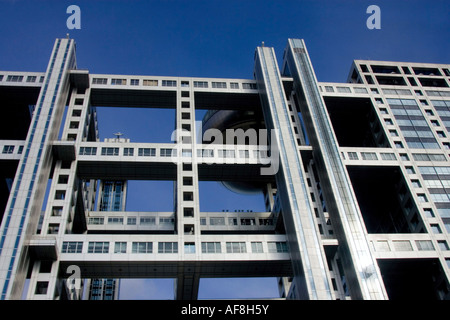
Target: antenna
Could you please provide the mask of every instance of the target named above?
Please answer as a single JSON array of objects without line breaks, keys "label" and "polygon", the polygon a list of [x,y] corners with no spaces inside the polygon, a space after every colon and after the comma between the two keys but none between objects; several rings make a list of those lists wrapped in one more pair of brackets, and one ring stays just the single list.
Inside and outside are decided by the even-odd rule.
[{"label": "antenna", "polygon": [[118,132],[113,134],[115,135],[117,140],[121,139],[120,138],[123,134],[124,133]]}]

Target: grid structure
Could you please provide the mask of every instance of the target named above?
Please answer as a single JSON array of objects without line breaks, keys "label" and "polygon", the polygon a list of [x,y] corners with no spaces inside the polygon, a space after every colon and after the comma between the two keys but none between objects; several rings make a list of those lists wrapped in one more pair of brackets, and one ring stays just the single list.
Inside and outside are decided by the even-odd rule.
[{"label": "grid structure", "polygon": [[[83,291],[68,285],[69,268],[79,267],[82,285],[106,283],[123,278],[176,278],[175,299],[197,299],[200,278],[217,277],[277,277],[281,299],[449,299],[450,259],[449,243],[450,203],[449,191],[450,65],[354,60],[347,83],[326,83],[317,81],[304,41],[289,38],[280,68],[273,48],[262,46],[255,50],[254,79],[230,79],[93,74],[76,68],[75,45],[73,39],[56,39],[46,73],[0,71],[0,102],[4,107],[3,125],[0,129],[2,216],[0,248],[0,299],[80,299]],[[175,110],[174,143],[137,142],[121,139],[99,140],[96,111],[98,107],[165,108]],[[266,211],[262,212],[200,212],[199,181],[219,181],[234,191],[260,190],[264,195]],[[174,184],[174,204],[171,212],[129,212],[124,208],[128,180],[169,180]],[[206,143],[205,135],[211,128],[224,133],[227,128],[269,130],[270,145],[241,142],[229,143]],[[197,136],[195,121],[202,121],[204,136]],[[196,119],[196,110],[208,110],[203,119]]]}]

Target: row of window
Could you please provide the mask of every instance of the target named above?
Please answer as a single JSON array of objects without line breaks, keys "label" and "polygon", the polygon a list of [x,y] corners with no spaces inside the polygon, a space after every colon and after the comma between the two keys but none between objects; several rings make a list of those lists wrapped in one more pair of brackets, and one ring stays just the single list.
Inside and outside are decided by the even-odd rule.
[{"label": "row of window", "polygon": [[[118,147],[101,147],[101,155],[112,156],[119,156],[120,152]],[[236,150],[219,149],[217,152],[217,156],[221,158],[236,158]],[[148,156],[152,157],[156,156],[156,148],[138,148],[138,156]],[[215,151],[212,149],[197,149],[197,156],[207,158],[215,156]],[[97,147],[80,147],[79,154],[82,155],[97,155]],[[160,156],[165,157],[177,156],[176,149],[162,148],[160,151]],[[267,151],[263,150],[253,150],[253,154],[254,158],[268,158]],[[129,147],[125,147],[123,150],[123,156],[135,156],[135,148]],[[239,158],[250,158],[250,150],[238,150]],[[192,151],[189,149],[182,149],[182,157],[192,157]]]},{"label": "row of window", "polygon": [[[408,75],[412,74],[410,67],[415,75],[438,76],[442,76],[442,74],[438,68],[432,67],[414,67],[402,66],[401,69],[404,74]],[[360,66],[362,72],[366,73],[370,72],[369,67],[371,68],[373,73],[390,74],[401,74],[399,67],[395,66],[381,65],[372,65],[368,66],[362,63]],[[442,67],[442,71],[445,76],[450,76],[450,70]]]},{"label": "row of window", "polygon": [[[226,221],[228,222],[227,225],[235,226],[240,225],[273,225],[273,219],[267,218],[259,218],[258,220],[255,218],[246,218],[228,217],[227,219],[224,217],[210,217],[209,220],[209,225],[217,226],[222,225],[226,225]],[[200,224],[203,225],[207,225],[207,218],[205,217],[201,217],[200,220]]]},{"label": "row of window", "polygon": [[[13,154],[14,152],[15,146],[13,145],[4,145],[2,150],[2,154]],[[22,145],[20,146],[19,147],[17,153],[20,154],[22,154],[24,146]]]},{"label": "row of window", "polygon": [[[110,253],[110,242],[95,241],[97,242],[88,242],[88,249],[87,253]],[[131,247],[131,253],[153,253],[153,242],[132,242]],[[83,242],[71,241],[65,241],[62,246],[62,253],[82,253],[83,249]],[[226,253],[247,253],[247,242],[226,242],[225,247]],[[288,252],[288,247],[286,242],[269,241],[267,244],[267,249],[269,253],[284,253]],[[202,253],[222,253],[222,243],[218,242],[202,242],[201,247]],[[158,242],[158,253],[178,253],[178,242]],[[127,242],[114,242],[114,253],[127,253]],[[264,253],[262,242],[251,242],[251,253]],[[191,242],[186,242],[184,245],[184,249],[185,253],[195,253],[195,244]]]},{"label": "row of window", "polygon": [[[419,107],[414,99],[387,99],[387,102],[390,106],[396,120],[401,130],[407,144],[409,148],[426,149],[439,149],[440,147],[438,143],[434,137],[433,133],[428,124]],[[394,141],[395,148],[403,148],[402,142],[398,141]],[[392,119],[384,119],[387,125],[393,125]],[[390,130],[391,136],[398,136],[398,133],[394,130]]]},{"label": "row of window", "polygon": [[[365,75],[364,77],[366,81],[369,85],[375,84],[374,77],[379,85],[402,86],[406,86],[408,85],[406,81],[407,79],[411,86],[418,86],[417,80],[413,77],[391,76],[383,76],[379,75],[373,76],[369,75]],[[422,87],[439,87],[444,88],[449,87],[445,79],[441,78],[427,78],[419,77],[417,79]],[[361,82],[358,78],[358,83],[362,83]]]},{"label": "row of window", "polygon": [[[419,166],[419,171],[422,176],[425,187],[429,189],[431,199],[434,203],[437,209],[438,213],[443,219],[446,230],[450,233],[450,226],[448,218],[450,218],[450,197],[446,194],[450,187],[450,166]],[[421,194],[418,199],[423,202],[429,202],[425,194]],[[431,209],[427,209],[428,211],[427,217],[435,217]],[[436,229],[431,228],[435,231]]]},{"label": "row of window", "polygon": [[[23,82],[24,76],[22,75],[7,75],[6,80],[6,82]],[[29,83],[35,83],[37,80],[37,76],[33,76],[31,75],[26,77],[26,82]],[[44,80],[45,76],[40,76],[39,79],[39,83],[42,83]],[[2,81],[4,77],[4,75],[0,75],[0,81]]]},{"label": "row of window", "polygon": [[[101,147],[101,155],[112,156],[119,156],[119,147]],[[156,156],[156,148],[138,148],[138,156]],[[97,147],[80,147],[79,155],[97,155]],[[165,157],[169,157],[176,154],[176,150],[168,148],[161,148],[160,151],[160,156]],[[123,148],[123,156],[134,156],[134,148]]]},{"label": "row of window", "polygon": [[[227,221],[225,217],[209,217],[209,225],[217,226],[222,225],[226,225],[226,221],[228,222],[227,225],[235,226],[242,225],[261,225],[266,226],[273,225],[273,219],[267,218],[247,218],[227,217]],[[156,217],[139,217],[139,225],[156,225]],[[123,225],[125,221],[123,217],[117,216],[112,217],[107,217],[107,224],[119,225]],[[93,225],[105,225],[105,217],[89,217],[88,224]],[[159,217],[159,225],[174,225],[174,219],[169,217]],[[137,225],[137,217],[127,217],[126,224],[129,225]],[[203,216],[200,220],[200,225],[207,225],[207,218]]]},{"label": "row of window", "polygon": [[[353,88],[354,93],[367,94],[368,90],[364,87],[342,87],[337,86],[336,89],[337,93],[350,93]],[[382,92],[387,95],[397,95],[395,96],[404,95],[412,95],[412,92],[408,89],[398,89],[382,88]],[[426,90],[425,91],[428,96],[445,97],[450,97],[450,91]],[[327,85],[323,87],[325,88],[325,92],[330,93],[334,93],[335,89],[332,85]],[[380,94],[378,88],[370,88],[371,94]],[[418,96],[425,96],[421,90],[414,90],[414,93]],[[383,100],[379,99],[376,99],[377,103]],[[320,91],[323,92],[322,86],[320,86]]]},{"label": "row of window", "polygon": [[[156,225],[156,217],[139,217],[139,224],[144,225]],[[107,217],[107,224],[124,225],[124,217],[118,217]],[[93,225],[102,225],[106,222],[104,217],[89,217],[88,224]],[[159,217],[159,225],[174,225],[174,218],[167,218]],[[127,217],[127,225],[137,225],[137,217]]]},{"label": "row of window", "polygon": [[[413,246],[409,240],[393,240],[391,245],[389,245],[388,241],[384,240],[379,240],[374,243],[375,246],[375,250],[381,252],[392,251],[392,249],[395,251],[413,251]],[[431,240],[416,240],[415,243],[418,251],[434,251],[435,249],[433,244]],[[450,249],[446,241],[442,240],[438,241],[439,249],[445,251]]]},{"label": "row of window", "polygon": [[[367,94],[368,90],[364,87],[346,87],[338,86],[334,87],[330,85],[325,85],[324,88],[326,93],[332,93],[336,92],[341,93],[351,93],[353,88],[353,92],[357,94]],[[395,95],[397,96],[402,95],[406,95],[410,96],[413,93],[408,89],[399,89],[383,88],[382,91],[385,95]],[[430,96],[443,97],[450,97],[450,91],[426,90],[425,89],[426,94]],[[379,90],[376,88],[371,88],[371,93],[375,94],[379,94]],[[419,96],[423,96],[423,92],[420,90],[414,90],[415,94]],[[322,86],[320,86],[321,93],[323,91]]]},{"label": "row of window", "polygon": [[[378,160],[378,158],[377,153],[373,152],[361,152],[360,155],[361,153],[362,160]],[[396,155],[393,153],[380,153],[382,160],[396,160]],[[348,158],[350,160],[359,160],[359,157],[357,152],[347,152]],[[345,155],[344,158],[345,160]]]},{"label": "row of window", "polygon": [[[162,87],[177,87],[177,81],[173,80],[142,79],[142,86],[158,86],[160,82]],[[128,79],[120,78],[112,78],[110,82],[111,85],[128,85]],[[227,82],[211,81],[211,88],[227,89]],[[209,88],[209,81],[193,81],[193,86],[196,88]],[[92,83],[95,84],[108,85],[108,78],[93,78]],[[256,83],[242,83],[242,89],[257,89]],[[139,86],[141,79],[129,79],[129,84],[132,86]],[[231,89],[239,89],[240,84],[237,82],[230,82],[229,84]],[[190,87],[189,81],[181,81],[181,87]]]}]

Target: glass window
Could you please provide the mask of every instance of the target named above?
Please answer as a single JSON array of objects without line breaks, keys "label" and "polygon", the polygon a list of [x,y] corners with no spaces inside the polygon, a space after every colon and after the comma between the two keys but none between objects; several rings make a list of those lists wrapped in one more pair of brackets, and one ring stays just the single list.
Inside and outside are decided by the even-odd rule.
[{"label": "glass window", "polygon": [[194,254],[195,252],[195,243],[191,242],[185,242],[184,245],[184,253],[189,254]]},{"label": "glass window", "polygon": [[158,86],[158,80],[152,80],[146,79],[144,80],[143,81],[143,85],[146,86]]},{"label": "glass window", "polygon": [[256,83],[243,83],[242,85],[244,90],[245,89],[253,89],[253,90],[257,89],[257,87]]},{"label": "glass window", "polygon": [[433,233],[436,234],[440,234],[442,233],[441,229],[438,224],[431,224],[430,227]]},{"label": "glass window", "polygon": [[88,247],[88,253],[109,253],[109,242],[89,242]]},{"label": "glass window", "polygon": [[357,93],[368,93],[366,88],[354,87],[354,92]]},{"label": "glass window", "polygon": [[390,135],[393,137],[398,137],[398,132],[395,130],[389,130]]},{"label": "glass window", "polygon": [[80,151],[79,154],[82,155],[96,155],[97,151],[97,148],[95,147],[80,147]]},{"label": "glass window", "polygon": [[111,85],[126,85],[127,82],[126,79],[113,79],[115,78],[111,79]]},{"label": "glass window", "polygon": [[158,245],[158,253],[178,253],[178,243],[176,242],[159,242]]},{"label": "glass window", "polygon": [[124,152],[123,155],[126,156],[133,156],[134,154],[134,148],[124,148]]},{"label": "glass window", "polygon": [[340,93],[351,93],[351,89],[348,87],[339,87],[338,85],[337,90]]},{"label": "glass window", "polygon": [[107,147],[102,147],[101,151],[101,155],[112,156],[118,156],[119,154],[119,148]]},{"label": "glass window", "polygon": [[130,81],[130,85],[137,86],[139,85],[139,79],[131,79]]},{"label": "glass window", "polygon": [[93,79],[92,83],[95,84],[107,84],[107,78],[93,78]]},{"label": "glass window", "polygon": [[394,141],[394,144],[396,148],[403,148],[403,146],[402,142],[398,141]]},{"label": "glass window", "polygon": [[396,240],[392,241],[393,246],[395,251],[411,251],[413,250],[410,241],[406,240]]},{"label": "glass window", "polygon": [[288,252],[287,242],[268,242],[268,249],[270,253],[279,253]]},{"label": "glass window", "polygon": [[153,249],[152,242],[132,242],[132,253],[152,253]]},{"label": "glass window", "polygon": [[122,225],[123,223],[123,217],[108,217],[108,224],[118,224]]},{"label": "glass window", "polygon": [[225,218],[223,217],[211,217],[210,220],[210,225],[225,225]]},{"label": "glass window", "polygon": [[66,194],[65,190],[56,190],[55,195],[55,199],[58,200],[64,200],[65,198],[65,192]]},{"label": "glass window", "polygon": [[47,281],[37,281],[35,290],[35,294],[47,294],[49,282]]},{"label": "glass window", "polygon": [[396,160],[396,157],[394,153],[381,153],[381,156],[383,160]]},{"label": "glass window", "polygon": [[235,156],[235,150],[229,150],[222,149],[218,150],[218,156],[224,158],[234,158]]},{"label": "glass window", "polygon": [[3,149],[2,153],[5,154],[12,154],[14,150],[14,147],[16,146],[10,145],[5,145],[3,148]]},{"label": "glass window", "polygon": [[420,182],[418,181],[420,180],[412,180],[411,182],[414,188],[420,188],[421,186]]},{"label": "glass window", "polygon": [[175,157],[176,153],[176,150],[164,148],[160,149],[160,156],[163,157],[171,157],[173,154]]},{"label": "glass window", "polygon": [[63,242],[62,249],[62,253],[81,253],[82,251],[83,246],[83,242]]},{"label": "glass window", "polygon": [[424,208],[423,210],[425,215],[427,218],[431,218],[435,217],[435,216],[431,208]]},{"label": "glass window", "polygon": [[104,223],[104,217],[89,217],[88,222],[88,224],[93,225],[103,225]]},{"label": "glass window", "polygon": [[156,218],[154,217],[141,217],[140,220],[140,224],[145,225],[155,225],[156,223]]},{"label": "glass window", "polygon": [[251,242],[252,253],[263,253],[263,247],[262,242]]},{"label": "glass window", "polygon": [[363,160],[378,160],[377,157],[376,153],[372,152],[363,152],[361,153]]},{"label": "glass window", "polygon": [[434,250],[434,247],[431,240],[416,240],[416,244],[419,251],[429,251]]},{"label": "glass window", "polygon": [[63,207],[59,206],[54,206],[56,207],[52,207],[52,216],[60,216],[62,215]]},{"label": "glass window", "polygon": [[156,149],[154,148],[138,148],[138,156],[156,156]]},{"label": "glass window", "polygon": [[172,218],[159,218],[159,224],[162,225],[173,225],[174,223],[174,219]]},{"label": "glass window", "polygon": [[226,242],[226,247],[227,253],[245,253],[247,252],[246,247],[246,243],[244,242]]},{"label": "glass window", "polygon": [[127,245],[127,243],[125,242],[115,242],[114,254],[115,253],[126,253]]},{"label": "glass window", "polygon": [[419,202],[428,202],[427,198],[425,194],[418,194],[417,196],[419,200]]},{"label": "glass window", "polygon": [[402,154],[404,153],[400,154],[400,157],[402,161],[409,161],[409,156],[406,154]]},{"label": "glass window", "polygon": [[440,241],[436,241],[438,242],[438,247],[439,245],[440,250],[445,250],[443,251],[449,250],[449,247],[446,241],[444,240],[438,240]]},{"label": "glass window", "polygon": [[197,88],[208,88],[208,82],[204,81],[194,81],[194,87]]},{"label": "glass window", "polygon": [[37,77],[35,76],[28,76],[26,80],[26,82],[36,82]]},{"label": "glass window", "polygon": [[348,152],[349,160],[359,160],[357,152]]},{"label": "glass window", "polygon": [[6,81],[9,82],[22,82],[23,78],[23,76],[13,75],[8,75]]},{"label": "glass window", "polygon": [[415,171],[413,167],[408,167],[410,166],[406,167],[406,172],[409,174],[415,174]]},{"label": "glass window", "polygon": [[192,157],[192,150],[188,149],[182,149],[182,157]]},{"label": "glass window", "polygon": [[242,218],[240,219],[241,225],[254,225],[256,224],[255,219],[256,218]]},{"label": "glass window", "polygon": [[176,87],[177,85],[175,80],[162,80],[162,86],[171,87]]},{"label": "glass window", "polygon": [[212,82],[212,88],[227,88],[226,82]]},{"label": "glass window", "polygon": [[221,253],[221,246],[220,242],[203,242],[201,243],[202,249],[202,253]]}]

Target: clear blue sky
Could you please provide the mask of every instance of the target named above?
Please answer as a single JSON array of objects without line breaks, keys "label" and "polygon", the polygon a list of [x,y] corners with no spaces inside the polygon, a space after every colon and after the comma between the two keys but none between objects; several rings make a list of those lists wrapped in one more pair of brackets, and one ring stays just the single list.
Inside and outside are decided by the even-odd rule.
[{"label": "clear blue sky", "polygon": [[[88,69],[93,73],[207,77],[252,78],[254,49],[264,41],[265,46],[274,46],[280,62],[288,37],[305,39],[319,81],[345,82],[353,59],[362,59],[450,63],[450,0],[419,1],[371,0],[337,0],[331,1],[269,0],[223,0],[93,1],[50,1],[0,0],[0,70],[27,71],[45,71],[55,37],[65,37],[67,32],[77,41],[77,67]],[[121,110],[107,112],[99,109],[99,119],[103,137],[111,136],[115,131],[121,131],[133,141],[141,141],[144,137],[138,128],[149,127],[150,118],[171,123],[174,115],[167,111],[156,110],[150,115],[144,109],[138,119],[144,119],[140,126],[136,124],[136,119],[124,118]],[[132,290],[139,296],[153,297],[152,292],[161,293],[163,298],[171,295],[170,283],[142,282],[123,284],[123,298]],[[200,297],[231,297],[225,289],[245,282],[210,283],[206,281],[201,283]],[[81,9],[81,30],[68,30],[65,25],[68,15],[65,8],[76,3]],[[366,9],[371,3],[381,7],[381,30],[368,30]],[[265,288],[258,285],[262,282],[254,281],[234,288],[238,293],[250,288],[264,296],[273,294],[274,283]],[[151,204],[137,202],[141,188],[134,186],[133,196],[130,191],[130,210],[146,208]],[[204,203],[204,211],[210,205],[216,208],[233,209],[229,203]],[[159,135],[157,139],[149,142],[170,141],[170,137]],[[212,187],[200,186],[203,197]],[[170,188],[163,183],[155,188],[163,191]],[[158,210],[165,210],[167,204],[162,202]],[[218,292],[213,291],[221,287],[226,288]],[[154,135],[147,131],[150,140]],[[217,191],[224,192],[217,184]],[[230,193],[228,200],[234,201]]]}]

